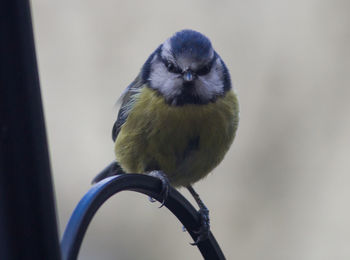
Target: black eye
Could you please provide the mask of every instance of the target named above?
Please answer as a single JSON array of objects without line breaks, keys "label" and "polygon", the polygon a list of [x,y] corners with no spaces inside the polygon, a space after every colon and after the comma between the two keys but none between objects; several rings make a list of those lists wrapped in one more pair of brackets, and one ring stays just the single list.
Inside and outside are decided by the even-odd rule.
[{"label": "black eye", "polygon": [[165,64],[167,68],[168,71],[172,73],[181,73],[180,69],[172,63],[168,61],[166,62],[165,63]]},{"label": "black eye", "polygon": [[172,63],[168,63],[167,68],[169,72],[175,72],[175,67]]},{"label": "black eye", "polygon": [[209,73],[211,69],[211,66],[209,65],[207,65],[203,67],[196,71],[196,74],[200,76],[203,75],[205,75]]}]

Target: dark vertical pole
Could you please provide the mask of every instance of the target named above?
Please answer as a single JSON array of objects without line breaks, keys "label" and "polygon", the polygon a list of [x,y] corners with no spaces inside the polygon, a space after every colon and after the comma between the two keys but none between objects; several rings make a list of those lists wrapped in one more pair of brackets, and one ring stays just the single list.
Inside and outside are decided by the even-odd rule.
[{"label": "dark vertical pole", "polygon": [[51,260],[60,259],[57,227],[53,191],[41,99],[31,21],[30,8],[28,0],[0,0],[0,259],[39,259]]}]

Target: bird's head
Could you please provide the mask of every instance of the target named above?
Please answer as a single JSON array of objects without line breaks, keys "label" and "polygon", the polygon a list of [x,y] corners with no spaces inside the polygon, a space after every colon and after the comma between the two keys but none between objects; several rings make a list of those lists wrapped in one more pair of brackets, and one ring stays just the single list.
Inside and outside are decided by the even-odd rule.
[{"label": "bird's head", "polygon": [[218,54],[215,52],[209,39],[200,33],[192,30],[182,30],[166,40],[148,59],[142,69],[142,79],[147,82],[150,87],[160,93],[170,105],[199,104],[205,104],[214,101],[218,96],[222,96],[225,92],[231,88],[230,78],[228,70]]}]

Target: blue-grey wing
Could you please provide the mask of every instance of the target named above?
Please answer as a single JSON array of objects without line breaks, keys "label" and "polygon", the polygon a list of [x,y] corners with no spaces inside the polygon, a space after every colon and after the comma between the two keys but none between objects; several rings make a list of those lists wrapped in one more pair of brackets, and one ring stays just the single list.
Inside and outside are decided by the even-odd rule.
[{"label": "blue-grey wing", "polygon": [[117,119],[114,124],[113,126],[112,133],[112,137],[113,141],[115,141],[119,133],[122,126],[125,122],[126,121],[130,111],[131,110],[135,95],[140,92],[141,88],[143,87],[143,83],[142,79],[140,75],[138,75],[134,81],[126,88],[120,99],[121,99],[121,105],[119,110]]},{"label": "blue-grey wing", "polygon": [[118,113],[118,117],[113,127],[112,131],[112,135],[113,141],[115,141],[119,133],[122,126],[126,121],[133,104],[134,99],[136,94],[140,92],[145,83],[148,82],[149,76],[151,69],[151,62],[154,58],[156,54],[160,52],[162,45],[160,45],[148,58],[142,68],[141,71],[134,81],[128,86],[124,92],[121,97],[121,101],[122,103],[120,109]]}]

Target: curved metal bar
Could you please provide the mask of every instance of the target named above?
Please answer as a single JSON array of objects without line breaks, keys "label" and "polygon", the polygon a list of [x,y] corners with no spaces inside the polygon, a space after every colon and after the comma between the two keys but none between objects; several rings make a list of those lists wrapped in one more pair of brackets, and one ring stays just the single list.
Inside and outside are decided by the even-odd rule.
[{"label": "curved metal bar", "polygon": [[[133,191],[145,194],[161,202],[162,198],[159,194],[161,190],[161,180],[144,174],[124,174],[107,178],[94,185],[81,200],[74,211],[65,230],[61,243],[62,260],[73,260],[77,259],[81,244],[89,224],[97,211],[106,200],[118,192],[126,190]],[[199,216],[195,208],[177,191],[170,186],[169,195],[164,205],[181,221],[195,242],[198,236],[194,231],[199,229]],[[210,231],[209,238],[197,245],[204,259],[217,260],[225,259],[224,255],[214,237]]]}]

